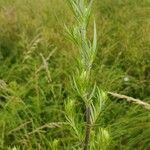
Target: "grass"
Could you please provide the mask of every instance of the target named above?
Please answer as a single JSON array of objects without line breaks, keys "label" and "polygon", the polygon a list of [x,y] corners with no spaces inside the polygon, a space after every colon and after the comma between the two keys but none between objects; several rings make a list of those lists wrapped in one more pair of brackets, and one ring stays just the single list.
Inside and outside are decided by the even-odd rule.
[{"label": "grass", "polygon": [[[60,149],[68,150],[73,149],[80,149],[84,136],[84,104],[79,96],[72,87],[72,81],[70,77],[75,71],[77,67],[76,58],[78,58],[78,50],[72,43],[67,40],[64,34],[65,30],[64,23],[69,27],[74,25],[75,21],[66,1],[58,0],[34,0],[30,1],[24,0],[1,0],[0,3],[0,119],[0,149],[8,150],[15,149]],[[137,98],[150,103],[149,93],[150,89],[149,83],[150,81],[149,71],[150,65],[149,59],[150,55],[149,49],[150,29],[149,14],[150,2],[147,0],[140,1],[120,0],[95,0],[92,7],[92,14],[87,33],[90,40],[93,38],[93,17],[96,21],[97,31],[97,54],[91,71],[90,80],[91,84],[97,83],[97,86],[105,91],[115,92]],[[150,147],[150,116],[149,111],[138,105],[135,105],[108,95],[107,101],[104,108],[97,119],[94,127],[91,131],[90,144],[91,149],[101,149],[103,144],[109,149],[132,150],[148,150]],[[68,106],[75,120],[75,124],[80,133],[80,139],[74,134],[74,130],[70,126],[66,120],[66,105],[68,98],[77,100],[76,104],[72,103]],[[103,140],[109,140],[109,146]]]}]

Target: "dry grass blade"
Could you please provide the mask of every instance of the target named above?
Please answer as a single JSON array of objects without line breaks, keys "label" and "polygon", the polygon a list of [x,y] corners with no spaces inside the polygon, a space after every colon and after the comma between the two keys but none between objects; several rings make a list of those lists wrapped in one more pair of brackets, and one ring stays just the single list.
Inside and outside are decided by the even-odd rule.
[{"label": "dry grass blade", "polygon": [[0,79],[0,90],[5,89],[6,89],[7,85],[5,81]]},{"label": "dry grass blade", "polygon": [[42,53],[40,53],[40,55],[42,59],[43,63],[43,68],[44,66],[47,76],[48,82],[50,83],[52,81],[50,73],[48,66],[47,60],[45,59]]},{"label": "dry grass blade", "polygon": [[44,57],[42,53],[39,54],[42,59],[43,63],[36,72],[37,73],[43,69],[45,69],[48,81],[49,84],[51,81],[52,81],[50,73],[48,66],[48,62],[50,58],[55,52],[57,49],[55,48],[54,50],[50,52],[47,58]]},{"label": "dry grass blade", "polygon": [[32,122],[30,121],[28,121],[20,125],[16,128],[8,132],[8,135],[13,133],[14,132],[18,131],[23,128],[30,123]]},{"label": "dry grass blade", "polygon": [[124,95],[122,95],[117,93],[111,92],[109,92],[107,93],[113,96],[121,99],[125,99],[129,102],[133,102],[139,105],[141,105],[145,108],[149,110],[150,110],[150,104],[147,103],[142,101],[143,100],[135,99],[135,98]]},{"label": "dry grass blade", "polygon": [[62,122],[52,122],[54,123],[50,123],[44,124],[44,125],[37,128],[31,132],[27,133],[27,136],[31,135],[37,132],[42,132],[40,131],[46,128],[59,128],[63,125],[68,123]]}]

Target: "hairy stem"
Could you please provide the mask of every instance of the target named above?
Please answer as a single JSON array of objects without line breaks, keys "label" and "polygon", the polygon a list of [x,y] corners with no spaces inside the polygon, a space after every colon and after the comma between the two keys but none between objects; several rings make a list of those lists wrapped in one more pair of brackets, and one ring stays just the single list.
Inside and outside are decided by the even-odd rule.
[{"label": "hairy stem", "polygon": [[83,145],[83,150],[88,150],[88,148],[90,137],[90,133],[91,125],[90,116],[91,114],[90,105],[86,105],[86,126],[85,133],[85,137]]}]

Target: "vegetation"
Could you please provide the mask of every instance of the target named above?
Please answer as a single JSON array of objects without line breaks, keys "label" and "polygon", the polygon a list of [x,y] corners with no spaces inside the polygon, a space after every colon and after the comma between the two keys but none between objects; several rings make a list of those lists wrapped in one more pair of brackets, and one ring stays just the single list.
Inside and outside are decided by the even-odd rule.
[{"label": "vegetation", "polygon": [[[1,0],[0,3],[0,149],[5,150],[30,150],[34,149],[45,150],[49,149],[56,150],[84,149],[99,150],[150,150],[150,115],[149,110],[139,104],[129,103],[123,95],[129,96],[141,100],[146,103],[150,103],[149,90],[150,92],[150,76],[149,72],[150,66],[150,24],[149,20],[150,8],[150,0],[95,0],[92,4],[85,0],[70,0],[66,1],[58,0]],[[117,97],[113,92],[118,93]],[[89,15],[92,10],[92,16]],[[93,24],[94,19],[96,23]]]}]

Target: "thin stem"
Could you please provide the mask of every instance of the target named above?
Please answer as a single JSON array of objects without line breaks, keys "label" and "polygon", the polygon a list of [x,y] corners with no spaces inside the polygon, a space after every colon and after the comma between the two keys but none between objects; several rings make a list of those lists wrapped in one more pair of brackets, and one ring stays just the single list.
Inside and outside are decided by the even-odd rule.
[{"label": "thin stem", "polygon": [[83,150],[88,150],[88,148],[90,137],[90,133],[91,125],[90,116],[91,114],[90,105],[86,105],[86,126],[85,133],[85,137],[83,145]]}]

